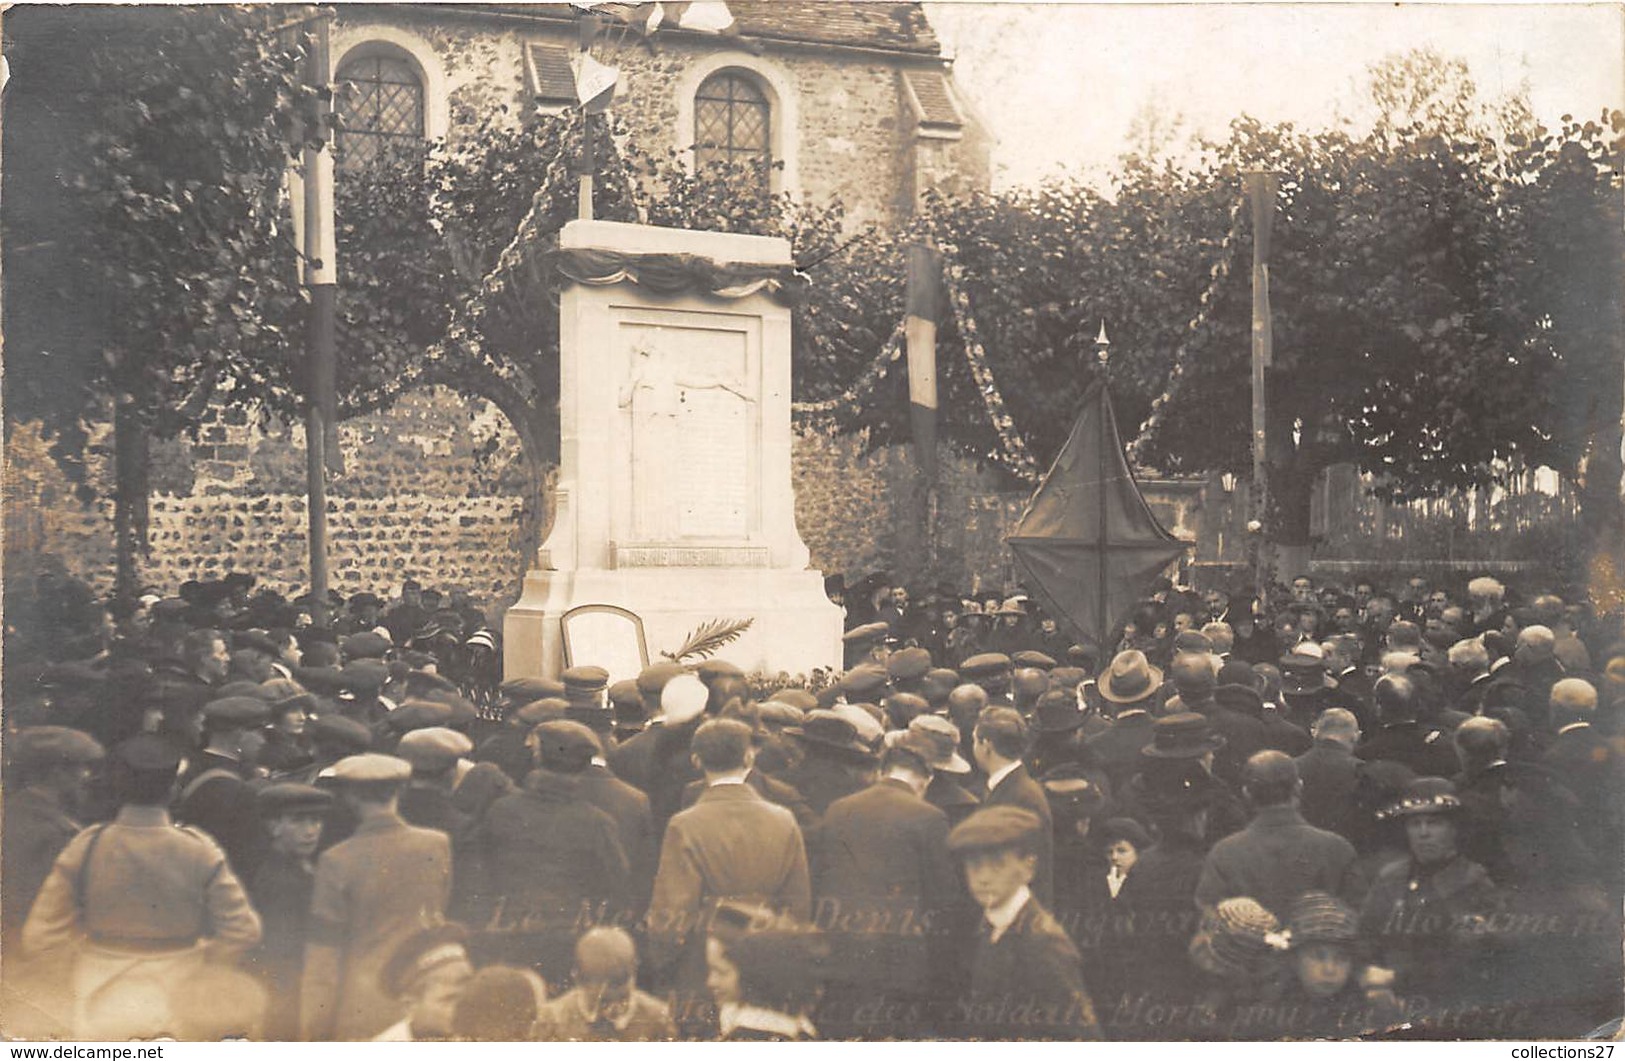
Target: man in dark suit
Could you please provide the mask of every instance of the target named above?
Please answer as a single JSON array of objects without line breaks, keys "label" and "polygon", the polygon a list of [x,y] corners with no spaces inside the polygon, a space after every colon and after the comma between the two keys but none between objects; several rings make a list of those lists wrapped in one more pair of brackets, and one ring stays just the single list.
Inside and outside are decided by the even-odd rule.
[{"label": "man in dark suit", "polygon": [[962,859],[968,889],[982,911],[968,992],[954,1012],[959,1019],[955,1032],[969,1038],[1094,1040],[1101,1037],[1092,1004],[1083,983],[1079,951],[1031,890],[1041,845],[1048,843],[1049,825],[1019,805],[994,805],[978,811],[950,832],[948,848]]},{"label": "man in dark suit", "polygon": [[1113,713],[1112,727],[1087,739],[1086,745],[1106,772],[1113,792],[1121,792],[1141,767],[1141,748],[1152,742],[1152,709],[1157,700],[1162,680],[1162,672],[1151,666],[1142,652],[1130,650],[1118,654],[1096,686],[1098,696]]},{"label": "man in dark suit", "polygon": [[1263,725],[1259,720],[1225,707],[1216,701],[1213,694],[1217,681],[1210,655],[1181,652],[1170,663],[1168,674],[1181,703],[1181,710],[1201,714],[1208,718],[1214,729],[1226,741],[1214,761],[1214,775],[1232,784],[1239,781],[1242,765],[1248,757],[1265,747],[1266,741]]},{"label": "man in dark suit", "polygon": [[1419,721],[1421,706],[1415,684],[1406,675],[1390,674],[1379,679],[1374,686],[1374,697],[1381,729],[1358,744],[1355,754],[1366,763],[1384,759],[1398,762],[1410,768],[1417,776],[1450,778],[1460,770],[1459,761],[1449,736],[1437,727],[1425,726]]},{"label": "man in dark suit", "polygon": [[586,770],[579,775],[577,786],[581,797],[616,820],[621,845],[627,857],[631,875],[627,895],[630,911],[638,915],[646,908],[657,855],[657,839],[653,831],[650,801],[645,793],[615,776],[607,766],[601,739],[587,727],[582,727],[594,744],[594,753]]},{"label": "man in dark suit", "polygon": [[1249,896],[1284,920],[1292,903],[1307,891],[1322,891],[1351,900],[1358,899],[1358,883],[1353,870],[1356,854],[1348,840],[1307,823],[1297,809],[1301,784],[1294,761],[1282,752],[1270,750],[1254,754],[1244,766],[1244,791],[1255,814],[1244,830],[1218,841],[1207,855],[1195,898],[1203,907],[1215,907],[1224,899]]},{"label": "man in dark suit", "polygon": [[[753,763],[752,734],[748,725],[730,718],[707,721],[695,734],[690,750],[697,766],[704,774],[709,786],[695,805],[674,815],[665,831],[647,922],[651,972],[665,975],[675,989],[679,1023],[691,1031],[705,1019],[695,1008],[704,997],[706,972],[704,944],[710,916],[719,902],[732,899],[763,904],[803,920],[809,918],[811,903],[808,869],[802,833],[790,811],[763,800],[744,780]],[[667,690],[688,679],[673,679]]]},{"label": "man in dark suit", "polygon": [[1593,852],[1603,859],[1611,885],[1618,886],[1621,869],[1618,854],[1625,845],[1625,742],[1605,735],[1594,724],[1598,701],[1597,689],[1583,679],[1565,678],[1553,684],[1549,700],[1551,719],[1556,731],[1539,762],[1567,785],[1585,808],[1581,818],[1582,835]]},{"label": "man in dark suit", "polygon": [[1355,812],[1354,798],[1362,762],[1352,753],[1360,738],[1360,725],[1352,712],[1343,708],[1329,708],[1315,721],[1312,732],[1313,746],[1295,759],[1301,783],[1299,809],[1306,821],[1315,826],[1348,837],[1355,823],[1351,820]]},{"label": "man in dark suit", "polygon": [[206,747],[192,759],[180,779],[180,791],[175,802],[175,820],[204,829],[222,847],[240,880],[251,880],[266,846],[266,838],[253,792],[246,783],[252,772],[244,754],[248,733],[269,720],[268,702],[247,696],[230,696],[207,703],[202,710]]},{"label": "man in dark suit", "polygon": [[854,724],[831,709],[815,709],[807,714],[799,726],[786,727],[784,733],[799,743],[805,753],[800,762],[789,770],[783,780],[804,798],[814,816],[821,815],[834,801],[863,789],[872,775],[874,760],[872,752],[859,738]]},{"label": "man in dark suit", "polygon": [[883,755],[880,781],[831,805],[808,845],[816,923],[825,924],[830,953],[829,977],[818,1027],[828,1038],[915,1038],[924,1032],[926,1007],[932,997],[934,944],[956,892],[947,846],[948,816],[925,801],[922,795],[931,778],[932,747],[906,732]]},{"label": "man in dark suit", "polygon": [[1033,893],[1047,909],[1053,898],[1053,821],[1048,801],[1041,786],[1030,774],[1021,759],[1028,745],[1027,728],[1023,719],[1013,708],[989,707],[978,718],[974,732],[973,755],[989,780],[983,808],[998,806],[1020,807],[1033,813],[1042,824],[1042,832],[1033,844],[1036,860],[1031,886]]}]

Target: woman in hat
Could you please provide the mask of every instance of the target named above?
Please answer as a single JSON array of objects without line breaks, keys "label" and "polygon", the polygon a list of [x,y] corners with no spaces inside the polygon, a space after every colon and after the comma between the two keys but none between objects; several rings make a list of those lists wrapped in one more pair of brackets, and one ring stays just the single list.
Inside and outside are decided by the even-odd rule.
[{"label": "woman in hat", "polygon": [[1396,990],[1433,1007],[1483,998],[1494,977],[1495,950],[1492,937],[1484,931],[1487,919],[1501,907],[1501,896],[1483,868],[1458,854],[1457,835],[1462,804],[1453,782],[1437,777],[1419,777],[1405,786],[1398,800],[1378,812],[1381,818],[1403,822],[1409,856],[1389,863],[1378,873],[1361,911],[1360,933],[1371,941],[1378,965],[1394,972]]},{"label": "woman in hat", "polygon": [[1259,1037],[1259,1031],[1250,1026],[1264,1010],[1257,1005],[1268,996],[1281,973],[1287,940],[1276,917],[1251,897],[1231,897],[1203,911],[1199,929],[1191,938],[1188,951],[1190,961],[1202,979],[1195,1028],[1202,1038],[1251,1040]]}]

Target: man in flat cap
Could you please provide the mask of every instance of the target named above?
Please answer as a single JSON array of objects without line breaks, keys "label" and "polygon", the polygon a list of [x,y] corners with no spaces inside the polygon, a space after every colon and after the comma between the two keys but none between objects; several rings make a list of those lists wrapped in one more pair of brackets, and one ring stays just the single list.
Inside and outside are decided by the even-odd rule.
[{"label": "man in flat cap", "polygon": [[312,1041],[369,1039],[397,1020],[397,1003],[382,990],[377,977],[400,938],[423,925],[442,921],[451,890],[451,844],[444,833],[408,825],[398,814],[399,794],[411,776],[411,766],[405,760],[372,752],[344,758],[330,768],[332,781],[359,821],[352,837],[324,852],[318,860],[301,997],[301,1037]]},{"label": "man in flat cap", "polygon": [[0,948],[15,954],[21,942],[20,931],[34,900],[61,851],[82,829],[78,817],[89,783],[92,766],[104,758],[103,746],[82,731],[61,726],[38,726],[19,729],[7,739],[7,780],[17,786],[8,792],[4,805],[4,843],[0,847],[0,878],[4,884],[0,897],[4,933]]},{"label": "man in flat cap", "polygon": [[811,906],[807,859],[802,833],[790,811],[763,800],[744,780],[753,760],[752,733],[745,723],[732,719],[714,719],[701,726],[692,740],[691,755],[707,780],[707,789],[695,805],[675,815],[666,828],[647,921],[650,965],[665,975],[676,991],[679,1023],[689,1028],[703,1018],[706,973],[704,947],[708,920],[717,903],[736,898],[762,903],[806,921]]},{"label": "man in flat cap", "polygon": [[899,650],[889,655],[885,664],[891,691],[895,693],[907,693],[924,696],[924,681],[932,666],[931,652],[919,647],[907,647]]},{"label": "man in flat cap", "polygon": [[949,833],[948,848],[960,858],[969,892],[983,911],[968,995],[955,1008],[959,1033],[970,1038],[1095,1040],[1101,1038],[1093,1007],[1083,983],[1078,950],[1030,888],[1049,826],[1026,808],[1000,804],[979,810]]},{"label": "man in flat cap", "polygon": [[949,826],[947,816],[923,798],[937,753],[935,746],[905,731],[883,752],[880,781],[831,804],[809,840],[815,923],[825,924],[830,951],[830,975],[817,1025],[827,1037],[873,1039],[919,1037],[925,1030],[942,923],[958,892],[946,843]]},{"label": "man in flat cap", "polygon": [[254,775],[245,751],[269,716],[270,705],[264,700],[247,696],[231,696],[209,702],[203,709],[205,748],[191,760],[180,779],[180,791],[175,802],[175,818],[184,824],[194,825],[209,833],[226,852],[240,880],[252,880],[259,858],[263,855],[266,839],[248,779]]},{"label": "man in flat cap", "polygon": [[1053,828],[1051,811],[1043,789],[1031,775],[1023,762],[1028,743],[1027,726],[1019,714],[1011,708],[989,707],[977,719],[973,737],[973,751],[976,761],[987,777],[987,791],[983,808],[998,806],[1020,807],[1032,813],[1042,824],[1041,834],[1034,839],[1035,867],[1032,882],[1033,893],[1047,906],[1053,899]]},{"label": "man in flat cap", "polygon": [[140,735],[121,745],[113,769],[121,805],[115,820],[83,830],[59,855],[31,910],[22,932],[23,956],[73,955],[71,986],[75,1037],[125,1038],[134,1031],[103,1019],[93,1028],[87,1022],[97,997],[142,978],[166,988],[185,980],[209,961],[234,961],[261,939],[261,923],[219,846],[202,831],[172,824],[167,810],[181,761],[171,744],[156,736]]},{"label": "man in flat cap", "polygon": [[958,669],[965,681],[980,686],[987,694],[989,706],[1013,707],[1010,693],[1012,664],[1009,656],[999,652],[987,652],[965,659]]},{"label": "man in flat cap", "polygon": [[495,801],[480,824],[476,846],[481,913],[495,916],[500,923],[523,924],[523,934],[508,934],[491,941],[505,959],[534,966],[551,985],[561,985],[571,969],[573,941],[586,920],[623,915],[629,906],[630,869],[616,820],[583,797],[578,783],[600,748],[592,732],[580,724],[562,719],[541,723],[534,732],[537,769],[527,776],[520,789]]},{"label": "man in flat cap", "polygon": [[393,753],[408,762],[412,769],[411,778],[400,798],[399,811],[402,819],[410,824],[443,832],[452,840],[454,853],[459,862],[471,839],[474,817],[455,806],[452,793],[457,767],[461,758],[472,751],[472,743],[466,735],[444,726],[432,726],[412,730],[401,737]]},{"label": "man in flat cap", "polygon": [[257,805],[269,837],[269,847],[247,891],[264,924],[262,945],[249,955],[249,967],[261,978],[269,995],[265,1026],[267,1039],[294,1040],[299,1034],[299,997],[315,877],[315,859],[326,813],[334,798],[330,792],[309,785],[293,782],[276,782],[258,791]]}]

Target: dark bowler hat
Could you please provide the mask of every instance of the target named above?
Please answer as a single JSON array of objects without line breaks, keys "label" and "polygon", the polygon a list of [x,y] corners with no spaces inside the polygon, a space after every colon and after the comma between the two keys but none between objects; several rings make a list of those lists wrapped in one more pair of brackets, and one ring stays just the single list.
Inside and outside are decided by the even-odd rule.
[{"label": "dark bowler hat", "polygon": [[7,740],[13,764],[40,767],[50,766],[88,764],[101,760],[105,753],[102,745],[83,731],[63,726],[47,725],[21,728]]},{"label": "dark bowler hat", "polygon": [[154,734],[138,734],[119,745],[113,752],[116,760],[131,770],[146,773],[164,773],[173,774],[179,770],[184,756],[168,741]]},{"label": "dark bowler hat", "polygon": [[782,732],[811,747],[821,748],[866,760],[872,757],[870,748],[858,738],[857,730],[852,722],[831,710],[817,709],[808,713],[799,726],[788,727]]},{"label": "dark bowler hat", "polygon": [[597,694],[607,689],[610,673],[602,667],[587,665],[570,667],[562,672],[561,679],[565,688],[565,698],[573,701],[590,700],[596,698]]},{"label": "dark bowler hat", "polygon": [[1219,688],[1227,685],[1244,685],[1256,690],[1261,689],[1263,682],[1259,674],[1246,662],[1238,660],[1228,660],[1220,667],[1215,680]]},{"label": "dark bowler hat", "polygon": [[1101,678],[1097,686],[1103,699],[1118,704],[1131,704],[1144,700],[1153,695],[1162,684],[1163,675],[1161,670],[1151,665],[1142,651],[1132,649],[1120,653],[1113,659],[1107,671]]},{"label": "dark bowler hat", "polygon": [[947,838],[950,851],[963,855],[979,852],[1015,849],[1027,851],[1036,845],[1042,825],[1038,816],[1029,810],[1011,805],[995,805],[977,810],[952,830]]},{"label": "dark bowler hat", "polygon": [[257,697],[233,696],[210,701],[203,706],[202,711],[205,721],[214,727],[223,728],[249,728],[263,724],[269,719],[269,703]]},{"label": "dark bowler hat", "polygon": [[306,734],[317,744],[327,746],[337,746],[353,751],[363,751],[372,745],[372,735],[368,727],[357,721],[338,714],[330,714],[316,716],[307,723]]},{"label": "dark bowler hat", "polygon": [[440,773],[450,769],[459,759],[473,752],[473,743],[467,736],[449,728],[437,726],[413,730],[402,737],[397,745],[396,754],[410,763],[415,770],[426,773]]},{"label": "dark bowler hat", "polygon": [[267,818],[301,814],[320,816],[334,799],[331,792],[311,785],[291,782],[278,782],[260,789],[256,796],[256,803],[259,814]]},{"label": "dark bowler hat", "polygon": [[1213,731],[1211,723],[1206,716],[1193,712],[1182,712],[1156,719],[1152,728],[1152,741],[1141,749],[1142,755],[1160,759],[1174,759],[1197,758],[1209,752],[1217,751],[1225,745],[1224,738]]},{"label": "dark bowler hat", "polygon": [[981,653],[970,657],[961,664],[959,671],[962,676],[971,681],[978,679],[996,677],[1008,674],[1012,667],[1012,659],[1003,653]]},{"label": "dark bowler hat", "polygon": [[1035,668],[1048,672],[1053,670],[1057,665],[1056,660],[1044,653],[1034,650],[1023,650],[1015,653],[1012,657],[1012,664],[1018,668]]},{"label": "dark bowler hat", "polygon": [[599,745],[589,728],[577,722],[559,719],[542,723],[535,728],[532,735],[536,743],[539,765],[548,770],[560,773],[574,774],[584,771],[599,752]]},{"label": "dark bowler hat", "polygon": [[1035,706],[1033,728],[1040,733],[1057,733],[1070,732],[1081,727],[1086,720],[1085,713],[1077,701],[1075,693],[1057,689],[1046,692],[1038,700]]},{"label": "dark bowler hat", "polygon": [[1420,814],[1433,814],[1459,811],[1463,807],[1454,783],[1447,779],[1436,777],[1418,777],[1408,783],[1403,789],[1397,802],[1392,803],[1378,812],[1379,821]]},{"label": "dark bowler hat", "polygon": [[932,660],[928,650],[918,647],[907,647],[891,654],[886,661],[886,672],[893,681],[910,681],[923,678],[931,668]]}]

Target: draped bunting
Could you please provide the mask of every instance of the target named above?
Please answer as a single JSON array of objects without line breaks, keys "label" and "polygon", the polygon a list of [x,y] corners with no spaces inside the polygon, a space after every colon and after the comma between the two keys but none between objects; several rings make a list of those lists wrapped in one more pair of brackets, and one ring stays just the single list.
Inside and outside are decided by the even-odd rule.
[{"label": "draped bunting", "polygon": [[697,293],[725,299],[739,299],[762,291],[781,304],[793,307],[805,299],[810,280],[790,265],[768,265],[745,263],[720,263],[710,259],[686,254],[621,252],[590,248],[559,248],[547,255],[551,269],[572,282],[594,286],[630,282],[661,296]]},{"label": "draped bunting", "polygon": [[892,334],[883,345],[880,351],[856,382],[839,396],[821,401],[792,403],[792,412],[798,415],[829,418],[841,413],[854,413],[871,394],[890,365],[900,360],[904,349],[905,324],[900,320]]}]

